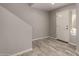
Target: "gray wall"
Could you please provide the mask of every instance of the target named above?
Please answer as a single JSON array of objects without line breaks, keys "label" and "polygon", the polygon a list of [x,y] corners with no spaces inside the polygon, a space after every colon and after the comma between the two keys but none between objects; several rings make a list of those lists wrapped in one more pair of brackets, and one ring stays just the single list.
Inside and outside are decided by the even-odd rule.
[{"label": "gray wall", "polygon": [[26,23],[24,23],[21,19],[17,18],[14,14],[10,13],[9,11],[4,8],[0,6],[0,55],[11,55],[16,53],[19,52],[32,48],[32,27],[31,27]]},{"label": "gray wall", "polygon": [[[50,11],[50,36],[54,37],[55,39],[56,37],[56,12],[58,12],[63,10],[70,9],[68,10],[75,8],[75,4],[70,4],[72,5],[65,6],[54,10]],[[76,44],[76,42],[74,41],[76,41],[75,37],[74,39],[72,35],[70,35],[70,43],[72,43]],[[70,21],[71,23],[71,18]],[[71,16],[70,15],[70,17],[71,17]]]},{"label": "gray wall", "polygon": [[49,12],[50,17],[49,21],[50,27],[50,36],[56,38],[56,12],[54,11],[50,11],[52,12]]},{"label": "gray wall", "polygon": [[34,9],[29,6],[26,4],[0,4],[3,6],[13,13],[27,23],[31,25],[33,30],[32,29],[32,33],[33,39],[41,37],[48,36],[49,34],[49,17],[48,12],[43,11]]}]

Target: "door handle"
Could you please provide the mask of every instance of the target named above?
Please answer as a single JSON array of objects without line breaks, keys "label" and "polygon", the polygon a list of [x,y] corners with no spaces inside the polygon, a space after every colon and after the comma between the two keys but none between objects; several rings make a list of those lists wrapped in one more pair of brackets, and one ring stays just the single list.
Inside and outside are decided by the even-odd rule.
[{"label": "door handle", "polygon": [[67,24],[66,29],[68,29],[68,25]]}]

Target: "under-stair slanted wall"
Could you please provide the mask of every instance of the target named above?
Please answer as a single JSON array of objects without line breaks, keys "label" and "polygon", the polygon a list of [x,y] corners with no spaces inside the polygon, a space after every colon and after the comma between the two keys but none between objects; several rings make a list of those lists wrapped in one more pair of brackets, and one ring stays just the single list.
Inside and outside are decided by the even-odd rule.
[{"label": "under-stair slanted wall", "polygon": [[26,3],[7,3],[9,4],[4,3],[2,4],[0,4],[1,5],[10,11],[15,15],[21,19],[28,24],[32,26],[32,38],[35,39],[37,38],[49,36],[49,17],[48,12],[39,10],[37,9],[35,9],[30,6]]},{"label": "under-stair slanted wall", "polygon": [[0,55],[12,55],[22,51],[27,50],[32,48],[32,27],[26,23],[24,22],[19,18],[6,9],[4,7],[0,6]]},{"label": "under-stair slanted wall", "polygon": [[[15,3],[11,4],[2,3],[1,5],[0,3],[1,6],[5,8],[10,12],[15,15],[19,18],[24,22],[28,24],[30,27],[31,25],[27,22],[29,21],[25,22],[23,16],[25,16],[26,17],[28,15],[22,15],[26,13],[24,10],[26,9],[24,5],[23,7],[24,4],[13,4]],[[21,14],[21,16],[18,15]],[[27,8],[28,8],[28,7],[27,6]],[[28,11],[27,10],[27,12],[28,12]],[[19,14],[19,12],[20,12],[20,13]],[[27,18],[27,19],[28,19],[29,18]]]}]

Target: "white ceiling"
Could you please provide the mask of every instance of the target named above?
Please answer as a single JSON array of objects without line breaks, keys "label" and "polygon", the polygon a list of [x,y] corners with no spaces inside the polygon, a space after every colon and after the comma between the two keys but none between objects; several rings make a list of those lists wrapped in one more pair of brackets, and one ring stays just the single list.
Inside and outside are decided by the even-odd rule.
[{"label": "white ceiling", "polygon": [[49,11],[63,6],[68,5],[68,3],[55,3],[54,5],[50,3],[34,3],[30,6],[33,8],[42,10],[47,11]]}]

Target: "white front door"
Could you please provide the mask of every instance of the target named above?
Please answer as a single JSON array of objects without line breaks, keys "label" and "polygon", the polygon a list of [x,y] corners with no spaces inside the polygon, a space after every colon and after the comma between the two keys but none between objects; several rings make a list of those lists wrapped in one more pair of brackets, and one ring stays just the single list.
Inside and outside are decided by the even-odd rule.
[{"label": "white front door", "polygon": [[57,38],[64,41],[69,42],[69,18],[70,14],[69,16],[69,10],[62,10],[64,11],[57,12],[56,15],[56,32]]}]

